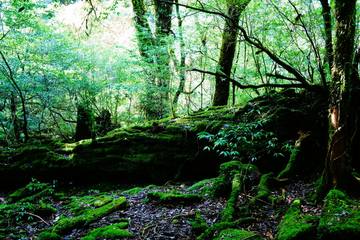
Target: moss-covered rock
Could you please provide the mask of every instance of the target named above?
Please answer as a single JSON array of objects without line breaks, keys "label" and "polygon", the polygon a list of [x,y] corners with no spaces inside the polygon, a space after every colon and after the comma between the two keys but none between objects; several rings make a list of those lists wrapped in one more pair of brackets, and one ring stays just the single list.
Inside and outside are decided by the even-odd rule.
[{"label": "moss-covered rock", "polygon": [[218,236],[213,239],[215,240],[259,240],[264,239],[257,234],[256,233],[240,229],[236,229],[231,228],[223,230],[218,234]]},{"label": "moss-covered rock", "polygon": [[129,189],[122,192],[122,194],[132,196],[132,195],[136,195],[143,191],[143,188],[139,187],[136,187]]},{"label": "moss-covered rock", "polygon": [[300,200],[294,200],[288,210],[285,214],[278,228],[278,233],[277,231],[276,239],[281,240],[309,240],[316,239],[316,235],[317,217],[306,215],[301,212]]},{"label": "moss-covered rock", "polygon": [[[205,130],[210,131],[221,128],[225,123],[230,124],[234,121],[234,112],[226,108],[215,109],[177,119],[158,121],[157,126],[161,126],[162,131],[156,131],[152,122],[145,122],[131,127],[115,129],[106,135],[95,140],[87,139],[76,142],[53,146],[33,145],[17,148],[6,155],[9,163],[0,169],[0,183],[10,181],[16,183],[27,180],[32,177],[51,180],[55,178],[60,180],[83,181],[98,181],[102,180],[142,182],[162,182],[175,178],[198,178],[202,176],[208,176],[215,175],[219,164],[215,154],[207,152],[200,152],[196,132]],[[224,113],[231,111],[228,117],[224,117]]]},{"label": "moss-covered rock", "polygon": [[147,194],[147,198],[151,201],[158,202],[156,203],[163,204],[190,204],[198,202],[204,200],[202,196],[195,194],[187,194],[175,192],[150,192]]},{"label": "moss-covered rock", "polygon": [[224,190],[226,186],[225,176],[220,176],[215,178],[205,179],[195,183],[187,189],[188,191],[197,193],[204,196],[205,197],[209,197],[213,198],[218,197],[225,194]]},{"label": "moss-covered rock", "polygon": [[360,202],[350,199],[346,194],[339,190],[330,190],[325,199],[325,203],[318,227],[319,239],[334,240],[342,239],[351,240],[360,239]]},{"label": "moss-covered rock", "polygon": [[99,195],[89,195],[78,197],[80,196],[72,196],[71,199],[70,203],[66,206],[67,209],[75,215],[79,215],[81,214],[90,208],[95,208],[100,207],[112,201],[113,197],[109,195],[105,195],[101,194]]},{"label": "moss-covered rock", "polygon": [[127,228],[129,224],[127,221],[124,221],[119,223],[113,224],[106,226],[97,228],[91,231],[85,236],[80,239],[82,240],[86,240],[107,239],[114,239],[129,238],[133,237],[133,234],[129,232],[126,228]]}]

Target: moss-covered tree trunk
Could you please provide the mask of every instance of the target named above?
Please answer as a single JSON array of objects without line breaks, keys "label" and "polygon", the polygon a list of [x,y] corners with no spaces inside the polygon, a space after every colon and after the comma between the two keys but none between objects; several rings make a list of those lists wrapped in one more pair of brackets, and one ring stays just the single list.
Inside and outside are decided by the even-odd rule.
[{"label": "moss-covered tree trunk", "polygon": [[246,7],[251,0],[239,1],[232,1],[228,0],[228,19],[226,19],[225,25],[222,38],[222,43],[218,67],[216,78],[215,92],[213,101],[213,105],[216,106],[227,105],[229,96],[229,91],[230,83],[225,76],[230,77],[231,72],[237,44],[238,31],[238,27],[237,27],[241,13]]},{"label": "moss-covered tree trunk", "polygon": [[154,63],[154,59],[153,55],[150,50],[154,47],[154,40],[148,21],[146,16],[147,12],[145,7],[144,0],[132,0],[133,10],[133,11],[135,15],[134,17],[136,32],[137,41],[140,54],[144,59],[147,63]]},{"label": "moss-covered tree trunk", "polygon": [[159,109],[160,117],[167,115],[170,111],[170,98],[169,100],[170,89],[169,89],[171,77],[170,62],[170,51],[172,43],[172,33],[171,29],[172,23],[172,17],[173,5],[172,1],[154,0],[155,11],[156,19],[156,51],[158,71],[157,72],[157,84],[159,88],[160,92],[161,100],[161,104]]},{"label": "moss-covered tree trunk", "polygon": [[17,108],[16,97],[14,93],[12,92],[11,91],[10,103],[11,117],[12,121],[13,129],[14,136],[16,141],[19,142],[20,140],[20,132],[18,124],[17,112]]},{"label": "moss-covered tree trunk", "polygon": [[143,107],[146,117],[151,119],[160,118],[166,115],[170,112],[170,105],[169,92],[170,94],[169,83],[171,78],[169,49],[170,43],[172,10],[173,6],[172,2],[157,0],[153,0],[155,11],[155,16],[156,20],[155,25],[155,34],[152,33],[147,17],[148,13],[146,9],[144,0],[132,0],[133,9],[135,16],[134,18],[138,45],[139,51],[145,62],[149,64],[149,76],[148,82],[142,102]]},{"label": "moss-covered tree trunk", "polygon": [[183,33],[183,18],[181,17],[180,10],[178,3],[178,0],[175,0],[176,6],[176,14],[178,22],[178,37],[180,45],[180,57],[179,76],[179,84],[174,96],[172,104],[172,115],[175,117],[180,94],[184,92],[186,77],[186,71],[185,66],[186,62],[185,43]]},{"label": "moss-covered tree trunk", "polygon": [[352,165],[354,158],[360,147],[359,142],[354,140],[359,138],[358,128],[359,126],[359,109],[358,105],[359,95],[359,83],[358,79],[354,78],[353,70],[354,50],[356,8],[356,0],[336,0],[334,6],[336,30],[334,56],[332,70],[332,82],[330,92],[330,109],[332,132],[330,136],[331,141],[329,147],[324,174],[325,191],[332,187],[349,188],[354,182],[352,175]]}]

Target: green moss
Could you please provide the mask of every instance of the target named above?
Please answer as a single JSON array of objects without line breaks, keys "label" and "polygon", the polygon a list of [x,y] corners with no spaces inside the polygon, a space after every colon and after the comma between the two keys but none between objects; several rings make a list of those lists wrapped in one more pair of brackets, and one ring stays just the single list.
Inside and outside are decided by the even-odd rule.
[{"label": "green moss", "polygon": [[38,215],[42,217],[46,217],[56,212],[57,211],[50,203],[45,200],[41,200],[35,203],[20,201],[16,203],[12,204],[0,204],[0,227],[8,227],[13,225],[26,223],[31,221],[35,218],[27,213],[32,213]]},{"label": "green moss", "polygon": [[194,184],[187,189],[188,191],[195,192],[199,194],[203,195],[206,197],[217,197],[221,195],[226,187],[225,179],[222,175],[218,177],[209,179],[205,179]]},{"label": "green moss", "polygon": [[150,201],[154,201],[159,203],[162,204],[191,204],[197,202],[203,201],[203,197],[199,195],[195,194],[186,194],[175,192],[151,192],[149,193],[148,193],[147,197]]},{"label": "green moss", "polygon": [[319,238],[328,240],[343,239],[360,239],[360,203],[356,201],[351,199],[344,193],[339,190],[332,189],[327,195],[325,199],[325,203],[318,228]]},{"label": "green moss", "polygon": [[295,172],[297,166],[296,165],[297,158],[300,151],[301,150],[297,147],[296,147],[292,149],[291,153],[290,158],[285,168],[279,173],[278,178],[286,178],[290,176],[291,174]]},{"label": "green moss", "polygon": [[278,228],[278,232],[276,238],[276,239],[281,240],[304,240],[308,239],[309,240],[316,238],[316,228],[317,218],[312,216],[302,214],[300,206],[301,206],[300,200],[294,200],[292,204],[284,216]]},{"label": "green moss", "polygon": [[122,194],[123,194],[131,196],[136,195],[143,191],[143,188],[139,187],[136,187],[132,188],[122,192]]},{"label": "green moss", "polygon": [[40,234],[39,235],[36,239],[39,240],[61,240],[62,238],[57,234],[52,232],[46,231],[45,231]]},{"label": "green moss", "polygon": [[221,222],[213,224],[213,225],[205,230],[201,235],[197,237],[197,240],[200,240],[211,239],[211,237],[214,233],[219,232],[222,230],[230,228],[235,228],[242,224],[247,224],[251,223],[255,221],[255,219],[251,217],[247,217],[245,218],[241,218],[235,221],[231,222]]},{"label": "green moss", "polygon": [[216,240],[257,240],[261,240],[262,238],[258,235],[255,233],[240,229],[234,229],[230,228],[228,229],[222,230],[216,238],[213,239]]},{"label": "green moss", "polygon": [[111,196],[107,195],[96,195],[92,196],[80,196],[82,197],[75,196],[71,197],[71,202],[65,207],[71,212],[76,215],[82,214],[86,209],[100,207],[112,201],[113,199]]},{"label": "green moss", "polygon": [[227,222],[229,222],[233,220],[235,216],[236,203],[238,198],[238,196],[242,188],[241,189],[242,181],[241,176],[240,174],[236,174],[233,179],[232,182],[232,188],[230,196],[222,213],[221,212],[222,217],[221,220]]},{"label": "green moss", "polygon": [[206,221],[202,216],[200,212],[197,211],[195,214],[194,219],[190,221],[190,223],[192,227],[192,231],[197,235],[198,235],[205,231],[208,227],[208,225]]},{"label": "green moss", "polygon": [[239,172],[245,175],[250,172],[253,171],[257,171],[257,167],[251,164],[244,164],[239,161],[228,161],[230,162],[226,162],[220,165],[220,175],[223,175],[228,176],[232,178],[233,176],[234,175]]},{"label": "green moss", "polygon": [[270,188],[272,184],[271,183],[273,180],[273,173],[266,173],[268,174],[263,174],[260,179],[260,181],[258,187],[258,192],[256,196],[256,199],[268,200],[272,200],[268,198],[270,198],[271,192]]},{"label": "green moss", "polygon": [[36,196],[53,192],[52,188],[49,184],[40,182],[35,179],[33,179],[30,183],[25,186],[25,187],[18,189],[9,195],[8,201],[10,202],[14,202],[23,199],[28,202],[29,197],[36,195]]},{"label": "green moss", "polygon": [[120,209],[124,208],[126,205],[126,199],[125,197],[121,197],[117,199],[116,199],[109,203],[101,207],[94,209],[87,210],[81,215],[75,217],[71,217],[67,218],[67,217],[60,218],[58,222],[53,226],[52,231],[54,233],[59,234],[63,234],[75,228],[80,227],[86,226],[100,218]]},{"label": "green moss", "polygon": [[119,223],[110,225],[102,227],[97,228],[91,231],[85,236],[80,240],[95,240],[100,238],[103,239],[103,238],[110,239],[117,239],[133,237],[133,234],[129,232],[129,231],[124,228],[128,228],[128,222],[121,222]]}]

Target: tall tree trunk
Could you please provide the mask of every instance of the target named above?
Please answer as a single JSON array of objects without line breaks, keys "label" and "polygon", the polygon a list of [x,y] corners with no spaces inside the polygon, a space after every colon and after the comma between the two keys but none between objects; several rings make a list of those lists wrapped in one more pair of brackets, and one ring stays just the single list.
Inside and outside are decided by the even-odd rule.
[{"label": "tall tree trunk", "polygon": [[137,41],[140,54],[144,59],[146,62],[150,63],[154,63],[154,59],[153,54],[149,50],[153,49],[154,45],[154,40],[148,21],[146,16],[147,12],[145,7],[144,0],[132,0],[133,9],[135,16],[134,18],[135,24]]},{"label": "tall tree trunk", "polygon": [[11,91],[10,103],[11,117],[13,128],[14,136],[16,141],[19,142],[20,140],[20,133],[18,123],[17,112],[17,108],[16,97],[14,93],[12,92]]},{"label": "tall tree trunk", "polygon": [[172,18],[173,2],[171,1],[166,2],[162,0],[154,0],[155,11],[156,19],[156,45],[157,63],[158,69],[157,74],[158,86],[160,91],[161,101],[161,105],[159,111],[161,111],[160,115],[162,117],[168,114],[170,109],[170,101],[169,97],[170,91],[169,86],[171,77],[170,62],[170,57],[171,41],[170,37],[172,33],[171,29],[172,23]]},{"label": "tall tree trunk", "polygon": [[170,112],[169,89],[169,84],[171,76],[170,65],[169,42],[169,36],[171,33],[172,2],[167,2],[160,0],[153,0],[155,8],[156,26],[155,36],[153,35],[146,16],[147,12],[145,5],[144,0],[132,0],[133,10],[135,15],[134,19],[135,23],[138,46],[140,54],[148,64],[156,64],[156,70],[150,67],[148,84],[145,90],[145,94],[142,106],[148,119],[161,118]]},{"label": "tall tree trunk", "polygon": [[332,31],[331,12],[331,8],[329,3],[328,0],[320,0],[322,7],[322,13],[324,25],[325,39],[326,60],[328,63],[330,73],[333,63],[333,48]]},{"label": "tall tree trunk", "polygon": [[22,131],[23,131],[25,143],[26,142],[29,140],[28,126],[27,111],[26,104],[26,100],[25,96],[23,92],[17,83],[14,73],[12,69],[3,52],[0,49],[0,55],[2,59],[5,64],[8,71],[7,76],[8,79],[19,96],[21,101],[21,104],[23,115]]},{"label": "tall tree trunk", "polygon": [[213,106],[227,105],[229,96],[229,88],[230,84],[228,80],[220,75],[225,75],[228,77],[230,77],[231,72],[236,49],[238,33],[238,27],[237,27],[241,13],[246,7],[251,0],[246,0],[239,4],[232,1],[228,1],[228,16],[231,18],[226,20],[222,38],[222,43],[219,61],[218,64],[218,73],[216,77],[215,92],[213,102]]},{"label": "tall tree trunk", "polygon": [[324,175],[325,187],[325,191],[332,187],[337,187],[347,189],[354,183],[352,175],[352,162],[355,151],[359,151],[359,142],[353,141],[358,138],[359,116],[359,106],[358,108],[359,92],[358,88],[359,84],[359,80],[353,77],[354,41],[355,38],[356,0],[335,0],[336,38],[332,71],[332,83],[330,91],[331,115],[331,124],[333,128],[333,132],[330,137],[330,142]]},{"label": "tall tree trunk", "polygon": [[179,98],[180,94],[184,92],[186,76],[185,63],[186,63],[185,44],[184,38],[183,35],[183,20],[180,14],[180,8],[179,10],[178,0],[175,0],[176,4],[176,12],[178,23],[178,37],[180,44],[180,56],[179,77],[179,85],[177,90],[176,90],[172,105],[172,113],[174,117],[176,116],[176,112]]}]

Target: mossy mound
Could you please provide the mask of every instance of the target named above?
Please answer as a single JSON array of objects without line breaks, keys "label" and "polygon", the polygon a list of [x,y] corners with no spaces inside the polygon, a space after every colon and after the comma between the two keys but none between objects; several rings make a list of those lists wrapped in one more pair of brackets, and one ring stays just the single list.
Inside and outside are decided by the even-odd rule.
[{"label": "mossy mound", "polygon": [[97,228],[91,231],[85,236],[80,239],[82,240],[86,240],[107,239],[114,239],[129,238],[133,237],[133,234],[129,232],[126,228],[127,228],[129,224],[128,221],[124,221],[119,223],[113,224],[106,226]]},{"label": "mossy mound", "polygon": [[62,235],[75,228],[85,227],[102,217],[107,215],[115,211],[125,208],[127,203],[125,197],[121,197],[116,199],[115,199],[109,203],[104,205],[101,207],[93,209],[89,209],[85,211],[80,215],[73,217],[63,217],[59,219],[51,229],[45,231],[39,235],[39,238],[43,237],[43,236],[51,233],[53,234]]},{"label": "mossy mound", "polygon": [[9,195],[8,201],[11,202],[15,202],[21,200],[25,202],[28,201],[33,201],[42,196],[51,196],[54,191],[52,187],[49,184],[40,182],[35,179],[34,178],[31,182],[24,187],[18,189]]},{"label": "mossy mound", "polygon": [[[209,109],[190,116],[174,119],[165,119],[153,122],[153,121],[124,128],[115,129],[106,135],[95,140],[88,139],[73,143],[57,144],[26,145],[6,152],[7,165],[0,169],[0,183],[11,182],[15,184],[29,181],[32,176],[45,180],[50,180],[54,179],[85,182],[97,182],[102,180],[134,182],[163,182],[175,178],[184,179],[204,177],[215,175],[219,162],[214,153],[200,152],[197,137],[199,131],[216,131],[226,124],[235,124],[235,108],[222,107],[214,109]],[[202,167],[206,164],[206,168]]]},{"label": "mossy mound", "polygon": [[54,190],[52,186],[48,184],[39,182],[36,180],[34,180],[28,184],[24,187],[17,190],[10,194],[10,197],[8,198],[6,203],[0,203],[0,238],[3,239],[2,235],[3,236],[11,236],[12,239],[22,239],[24,232],[20,231],[15,228],[18,225],[24,224],[24,225],[34,221],[34,219],[38,220],[41,218],[46,218],[57,212],[57,210],[53,205],[50,199],[54,192]]},{"label": "mossy mound", "polygon": [[203,201],[204,200],[202,196],[195,194],[188,194],[176,192],[149,192],[147,195],[148,200],[159,203],[160,204],[183,204],[185,205]]},{"label": "mossy mound", "polygon": [[191,192],[195,192],[205,197],[209,197],[213,198],[221,196],[224,190],[223,188],[225,185],[225,178],[222,176],[220,176],[215,178],[205,179],[201,181],[195,183],[187,189],[187,190]]},{"label": "mossy mound", "polygon": [[214,240],[255,240],[259,240],[263,239],[258,234],[248,231],[240,229],[234,229],[230,228],[228,229],[222,230],[217,237],[214,238]]},{"label": "mossy mound", "polygon": [[277,240],[309,240],[316,239],[316,233],[317,217],[306,215],[301,212],[300,200],[294,200],[293,202],[284,216],[279,226],[278,227],[278,231],[276,237]]},{"label": "mossy mound", "polygon": [[139,187],[136,187],[129,189],[122,192],[122,194],[132,196],[132,195],[136,195],[143,191],[143,188]]},{"label": "mossy mound", "polygon": [[86,211],[87,209],[92,208],[96,208],[101,207],[106,204],[112,201],[113,197],[109,195],[97,194],[99,195],[82,196],[80,197],[76,196],[72,196],[70,202],[66,207],[69,211],[75,215],[79,215]]},{"label": "mossy mound", "polygon": [[[308,164],[301,165],[300,172],[310,173],[314,173],[322,163],[319,159],[325,159],[327,149],[328,125],[327,98],[326,94],[303,92],[297,93],[293,90],[289,89],[281,92],[273,92],[266,95],[260,96],[248,102],[248,104],[237,112],[236,116],[241,123],[246,123],[245,130],[251,127],[251,132],[250,136],[254,136],[245,150],[253,148],[255,149],[244,156],[250,156],[249,161],[253,160],[262,172],[273,172],[276,174],[284,169],[290,156],[289,152],[284,150],[284,146],[289,145],[293,145],[298,138],[299,133],[311,132],[311,141],[304,147],[310,147],[305,159]],[[277,146],[272,146],[267,143],[270,140]],[[256,146],[252,147],[251,142],[257,142]],[[258,139],[259,134],[265,137]],[[270,139],[266,137],[271,134]],[[277,139],[273,142],[272,138]]]},{"label": "mossy mound", "polygon": [[337,240],[342,239],[351,240],[360,239],[360,203],[356,201],[351,199],[344,193],[339,190],[330,190],[325,199],[325,203],[318,227],[318,233],[320,239],[333,240]]}]

